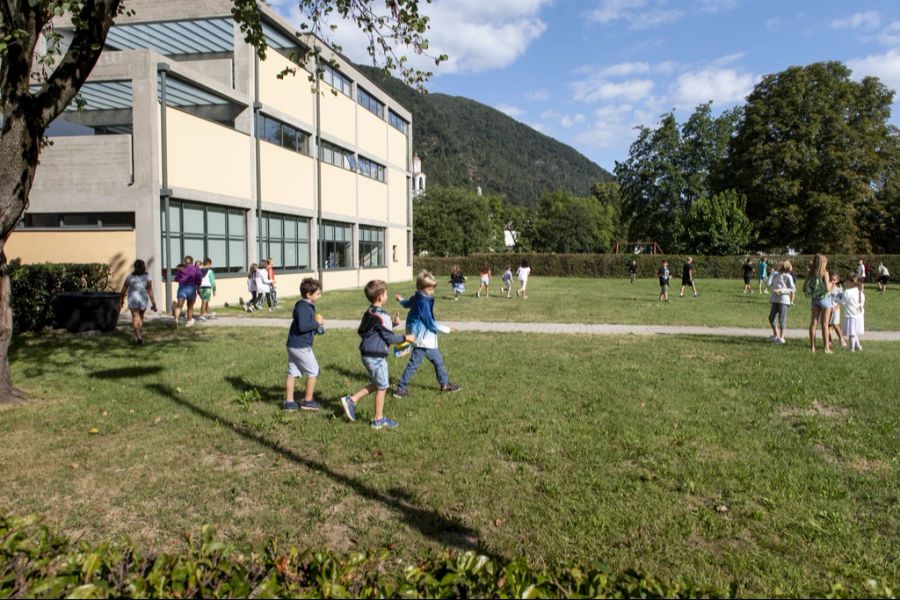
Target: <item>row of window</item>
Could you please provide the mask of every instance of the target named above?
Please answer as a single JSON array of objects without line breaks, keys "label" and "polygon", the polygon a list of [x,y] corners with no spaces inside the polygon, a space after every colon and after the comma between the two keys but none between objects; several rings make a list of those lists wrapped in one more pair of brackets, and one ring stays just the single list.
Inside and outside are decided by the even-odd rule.
[{"label": "row of window", "polygon": [[358,86],[357,89],[357,99],[359,104],[377,116],[382,120],[384,117],[384,111],[385,105],[367,92],[363,88]]},{"label": "row of window", "polygon": [[358,160],[359,166],[359,172],[363,175],[382,182],[385,182],[385,167],[375,162],[360,156]]},{"label": "row of window", "polygon": [[26,213],[19,224],[19,228],[30,229],[74,229],[85,228],[94,229],[98,228],[115,229],[135,229],[135,217],[133,212],[92,212],[90,213]]},{"label": "row of window", "polygon": [[[351,98],[352,81],[330,65],[325,64],[324,69],[323,78],[325,82],[329,84],[337,90]],[[383,120],[385,105],[361,87],[357,85],[357,100],[359,104]],[[389,124],[403,133],[407,135],[409,123],[389,108],[388,113],[388,120]]]},{"label": "row of window", "polygon": [[300,130],[267,115],[260,114],[258,120],[258,127],[259,135],[262,140],[292,151],[308,155],[310,152],[309,147],[310,135]]},{"label": "row of window", "polygon": [[[161,210],[161,225],[164,248],[167,240],[172,264],[177,264],[186,255],[196,258],[209,257],[216,272],[243,272],[246,268],[244,262],[246,253],[245,220],[247,214],[244,210],[171,200],[169,220],[171,235],[166,235],[165,211]],[[260,234],[263,258],[272,258],[276,269],[305,270],[310,268],[310,235],[311,219],[297,216],[263,211]],[[352,268],[353,224],[322,220],[319,229],[319,259],[323,269]],[[359,225],[358,264],[364,268],[385,266],[385,228]]]},{"label": "row of window", "polygon": [[351,94],[351,80],[335,69],[331,66],[327,64],[324,67],[323,80],[337,90],[349,97]]}]

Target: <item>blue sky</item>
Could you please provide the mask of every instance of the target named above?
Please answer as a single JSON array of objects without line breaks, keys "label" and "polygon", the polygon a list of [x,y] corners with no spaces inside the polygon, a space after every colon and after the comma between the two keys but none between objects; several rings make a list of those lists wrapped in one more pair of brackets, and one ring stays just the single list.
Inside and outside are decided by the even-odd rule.
[{"label": "blue sky", "polygon": [[[617,160],[624,160],[635,135],[634,126],[657,124],[660,115],[674,108],[681,122],[698,104],[712,99],[715,112],[740,104],[762,75],[818,61],[840,60],[852,68],[855,78],[873,74],[894,90],[900,88],[900,0],[566,0],[435,0],[419,9],[431,17],[431,29],[427,36],[435,53],[447,53],[451,60],[437,68],[427,88],[431,91],[468,97],[498,109],[544,133],[574,147],[610,172]],[[354,61],[366,62],[363,40],[352,26],[339,24],[333,38]],[[272,5],[293,22],[298,22],[295,0],[269,0]],[[900,123],[900,102],[895,103],[893,123]]]}]

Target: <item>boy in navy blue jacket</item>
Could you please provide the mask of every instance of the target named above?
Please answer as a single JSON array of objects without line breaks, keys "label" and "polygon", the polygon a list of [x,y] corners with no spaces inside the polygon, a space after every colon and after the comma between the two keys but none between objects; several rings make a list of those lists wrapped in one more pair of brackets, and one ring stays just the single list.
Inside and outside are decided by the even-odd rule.
[{"label": "boy in navy blue jacket", "polygon": [[383,411],[386,392],[390,385],[388,371],[387,357],[390,345],[406,341],[413,342],[414,335],[401,335],[393,333],[393,328],[399,325],[399,317],[392,320],[389,314],[382,308],[388,297],[386,283],[381,280],[373,280],[366,285],[364,292],[371,305],[362,318],[358,331],[362,339],[359,347],[363,363],[368,371],[371,382],[351,396],[343,396],[340,401],[347,417],[351,421],[356,421],[356,408],[358,401],[375,391],[375,414],[370,426],[375,429],[397,427],[397,422],[385,417]]},{"label": "boy in navy blue jacket", "polygon": [[[314,335],[324,333],[323,325],[324,321],[315,313],[315,304],[321,296],[321,285],[318,280],[311,278],[302,279],[300,288],[301,298],[295,305],[287,343],[288,363],[288,372],[285,384],[285,400],[281,407],[287,411],[295,411],[299,408],[304,410],[317,411],[322,407],[313,398],[319,367],[312,349]],[[295,377],[307,376],[304,399],[299,405],[294,400]]]}]

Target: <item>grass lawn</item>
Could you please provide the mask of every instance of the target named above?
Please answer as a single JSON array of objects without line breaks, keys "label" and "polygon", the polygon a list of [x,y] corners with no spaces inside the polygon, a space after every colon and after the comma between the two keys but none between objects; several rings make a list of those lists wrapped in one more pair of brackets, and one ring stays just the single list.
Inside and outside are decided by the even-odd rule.
[{"label": "grass lawn", "polygon": [[[670,303],[658,302],[659,289],[655,279],[640,279],[633,285],[626,279],[599,279],[534,277],[529,280],[529,296],[527,300],[499,297],[499,287],[490,298],[475,299],[476,284],[467,286],[468,294],[453,302],[450,287],[441,276],[436,294],[435,312],[439,319],[456,321],[599,323],[663,325],[686,325],[766,328],[769,309],[768,294],[742,294],[742,280],[698,280],[699,298],[692,298],[689,289],[683,298],[678,297],[679,284],[670,289]],[[892,287],[882,296],[872,284],[867,292],[866,327],[870,330],[900,330],[900,288]],[[325,291],[318,310],[328,319],[358,319],[368,305],[362,291],[358,290]],[[281,310],[270,313],[265,310],[249,314],[237,308],[217,309],[220,314],[290,318],[292,305],[299,297],[288,297],[288,290],[282,290]],[[798,291],[795,307],[789,312],[788,325],[793,328],[806,328],[810,317],[809,299]],[[395,293],[410,295],[416,290],[413,282],[390,284],[391,299],[386,308],[392,312],[403,309],[392,299]]]},{"label": "grass lawn", "polygon": [[[607,337],[461,333],[443,339],[442,347],[452,379],[465,387],[458,395],[439,395],[428,365],[415,377],[408,400],[387,399],[386,414],[400,421],[397,431],[372,431],[366,422],[347,423],[336,398],[366,383],[353,332],[333,331],[317,339],[322,414],[281,412],[285,329],[196,329],[179,331],[152,329],[143,348],[131,345],[125,332],[92,338],[53,334],[17,337],[11,352],[14,380],[40,400],[0,410],[0,511],[41,514],[64,531],[98,543],[110,536],[128,536],[148,548],[174,549],[203,523],[214,523],[227,539],[260,543],[265,539],[344,550],[389,547],[404,558],[437,548],[474,549],[497,556],[524,555],[536,565],[562,559],[601,561],[616,570],[637,566],[667,580],[682,576],[722,585],[737,581],[741,594],[763,595],[777,588],[791,594],[827,590],[834,581],[863,596],[867,577],[900,583],[900,464],[899,343],[864,343],[864,353],[810,354],[799,341],[779,348],[764,341],[710,337]],[[362,419],[371,418],[372,401],[360,405]],[[405,361],[391,361],[392,381]],[[533,297],[538,305],[542,282],[536,282]]]}]

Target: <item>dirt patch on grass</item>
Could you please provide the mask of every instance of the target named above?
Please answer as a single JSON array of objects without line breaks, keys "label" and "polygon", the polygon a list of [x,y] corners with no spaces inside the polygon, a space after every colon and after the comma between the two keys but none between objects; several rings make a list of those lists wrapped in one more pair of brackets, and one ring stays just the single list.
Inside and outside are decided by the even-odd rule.
[{"label": "dirt patch on grass", "polygon": [[778,414],[784,417],[797,417],[801,416],[808,417],[815,417],[834,418],[846,416],[849,412],[846,408],[834,407],[829,406],[822,402],[815,400],[811,408],[782,407],[778,409]]}]

